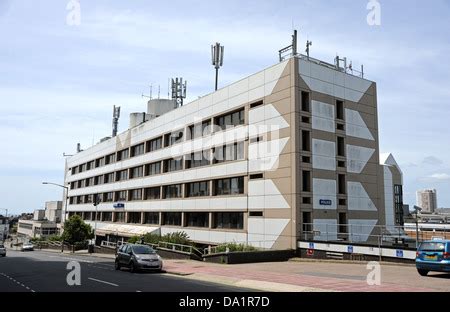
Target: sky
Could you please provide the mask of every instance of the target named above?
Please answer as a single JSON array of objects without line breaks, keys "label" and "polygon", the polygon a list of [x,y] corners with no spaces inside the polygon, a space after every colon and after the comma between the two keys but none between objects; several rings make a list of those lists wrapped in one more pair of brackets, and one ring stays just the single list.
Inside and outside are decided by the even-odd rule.
[{"label": "sky", "polygon": [[224,65],[220,70],[219,85],[223,86],[275,64],[278,60],[278,49],[289,45],[293,27],[299,30],[299,49],[303,50],[307,39],[312,41],[311,56],[332,63],[336,54],[352,59],[354,69],[363,64],[367,78],[377,82],[380,152],[392,152],[404,173],[404,202],[414,206],[416,189],[436,188],[439,207],[450,207],[450,41],[448,35],[450,28],[450,1],[442,0],[420,1],[380,0],[380,25],[369,25],[367,20],[369,0],[331,0],[217,1],[79,0],[79,24],[67,17],[76,15],[72,5],[75,0],[0,0],[0,139],[3,147],[0,156],[0,215],[6,207],[13,215],[43,208],[45,201],[62,199],[62,188],[50,185],[41,185],[43,181],[63,183],[65,154],[75,154],[77,142],[85,149],[111,133],[112,105],[121,105],[120,132],[128,129],[128,113],[146,111],[146,100],[141,93],[149,94],[149,85],[153,84],[153,97],[157,96],[159,84],[162,97],[167,97],[167,78],[182,77],[188,81],[188,102],[214,90],[214,70],[210,63],[210,45],[218,41],[225,46]]}]

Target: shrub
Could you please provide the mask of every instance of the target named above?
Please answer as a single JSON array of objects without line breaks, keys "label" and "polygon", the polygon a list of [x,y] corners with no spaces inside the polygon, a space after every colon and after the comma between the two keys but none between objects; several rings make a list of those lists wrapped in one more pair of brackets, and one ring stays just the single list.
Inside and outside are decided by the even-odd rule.
[{"label": "shrub", "polygon": [[193,245],[193,242],[189,240],[189,237],[187,233],[185,232],[172,232],[174,233],[169,233],[165,235],[162,237],[162,241],[164,241],[170,243],[185,245]]},{"label": "shrub", "polygon": [[148,233],[143,236],[144,243],[154,244],[158,244],[158,242],[162,240],[162,237],[160,235]]},{"label": "shrub", "polygon": [[234,243],[229,243],[222,245],[218,246],[218,248],[216,248],[216,252],[218,253],[222,252],[226,252],[226,251],[228,247],[229,252],[240,252],[255,251],[259,250],[257,248],[252,246],[240,243],[240,244],[233,242]]},{"label": "shrub", "polygon": [[139,242],[140,242],[141,238],[142,237],[137,236],[133,236],[129,238],[127,242],[133,244]]},{"label": "shrub", "polygon": [[62,240],[61,236],[57,235],[52,235],[46,238],[48,239],[46,240],[51,241],[62,241]]}]

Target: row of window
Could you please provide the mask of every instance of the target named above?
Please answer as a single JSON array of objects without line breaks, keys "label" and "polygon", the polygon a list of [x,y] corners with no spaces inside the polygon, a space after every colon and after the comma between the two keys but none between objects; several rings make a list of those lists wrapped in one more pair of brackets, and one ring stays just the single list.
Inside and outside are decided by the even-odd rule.
[{"label": "row of window", "polygon": [[[301,95],[301,110],[304,112],[311,112],[311,108],[310,93],[302,90]],[[344,120],[344,115],[345,117],[344,110],[344,101],[340,100],[336,100],[335,110],[336,118],[336,119],[340,120]]]},{"label": "row of window", "polygon": [[218,179],[210,181],[203,181],[180,184],[169,185],[118,191],[76,196],[69,197],[69,204],[80,204],[93,203],[96,195],[97,197],[97,202],[130,201],[153,200],[177,198],[184,198],[208,196],[236,195],[244,193],[244,177],[235,177],[231,178]]},{"label": "row of window", "polygon": [[[69,217],[76,214],[81,216],[85,221],[96,221],[138,224],[163,225],[191,227],[209,228],[210,222],[209,212],[143,212],[145,213],[137,212],[69,212]],[[210,227],[220,229],[244,229],[244,213],[240,212],[212,212],[212,223]]]},{"label": "row of window", "polygon": [[[70,168],[72,175],[96,168],[113,163],[116,161],[120,161],[147,153],[182,142],[185,136],[185,129],[181,129],[164,135],[130,147],[119,151],[74,167]],[[242,107],[242,109],[213,118],[215,128],[222,130],[227,128],[245,124],[245,111]],[[186,140],[193,139],[208,135],[212,133],[211,120],[207,120],[196,124],[188,126],[186,130]]]},{"label": "row of window", "polygon": [[177,158],[168,159],[135,167],[84,179],[71,182],[70,185],[70,189],[74,189],[87,187],[138,178],[165,173],[194,168],[210,165],[211,163],[216,164],[230,161],[241,160],[245,159],[244,148],[244,141],[227,145],[216,147],[211,150],[207,150],[193,153]]}]

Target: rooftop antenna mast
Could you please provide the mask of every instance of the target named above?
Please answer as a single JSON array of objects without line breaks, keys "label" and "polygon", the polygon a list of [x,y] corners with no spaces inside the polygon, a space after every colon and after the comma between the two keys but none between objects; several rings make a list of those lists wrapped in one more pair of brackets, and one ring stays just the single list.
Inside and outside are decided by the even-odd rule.
[{"label": "rooftop antenna mast", "polygon": [[187,81],[184,81],[184,84],[183,82],[183,78],[177,78],[173,79],[172,77],[171,83],[172,95],[172,99],[176,100],[177,106],[178,107],[184,106],[183,105],[183,101],[186,97]]},{"label": "rooftop antenna mast", "polygon": [[294,32],[292,36],[292,41],[291,45],[288,46],[279,50],[279,61],[281,62],[283,61],[285,57],[282,55],[285,55],[288,51],[292,50],[292,56],[298,55],[297,54],[297,30],[294,30]]},{"label": "rooftop antenna mast", "polygon": [[112,137],[114,137],[117,135],[118,127],[118,122],[120,115],[120,108],[118,105],[117,108],[114,104],[113,111],[112,128]]},{"label": "rooftop antenna mast", "polygon": [[215,45],[211,45],[211,50],[212,64],[215,68],[215,89],[217,92],[218,86],[218,73],[219,69],[223,64],[224,46],[222,46],[217,41]]},{"label": "rooftop antenna mast", "polygon": [[307,40],[306,45],[306,50],[308,60],[310,56],[310,45],[311,47],[313,43],[312,42],[312,41]]},{"label": "rooftop antenna mast", "polygon": [[149,95],[142,94],[142,97],[145,97],[150,99],[151,101],[152,97],[152,84],[150,84],[150,88],[149,91],[150,91]]}]

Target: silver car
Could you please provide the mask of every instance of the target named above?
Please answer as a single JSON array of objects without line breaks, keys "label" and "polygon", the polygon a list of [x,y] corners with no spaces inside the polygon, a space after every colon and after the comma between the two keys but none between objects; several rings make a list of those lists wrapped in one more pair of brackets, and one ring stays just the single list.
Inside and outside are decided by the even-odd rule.
[{"label": "silver car", "polygon": [[4,245],[2,244],[0,244],[0,256],[5,257],[6,255],[6,249]]},{"label": "silver car", "polygon": [[135,272],[141,270],[145,270],[162,271],[163,266],[163,262],[161,258],[154,249],[146,245],[132,244],[121,245],[116,255],[115,262],[115,269],[119,271],[121,267],[129,267],[131,272]]},{"label": "silver car", "polygon": [[21,251],[33,251],[34,249],[34,245],[30,243],[27,243],[23,244],[23,245],[21,249]]}]

